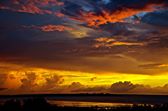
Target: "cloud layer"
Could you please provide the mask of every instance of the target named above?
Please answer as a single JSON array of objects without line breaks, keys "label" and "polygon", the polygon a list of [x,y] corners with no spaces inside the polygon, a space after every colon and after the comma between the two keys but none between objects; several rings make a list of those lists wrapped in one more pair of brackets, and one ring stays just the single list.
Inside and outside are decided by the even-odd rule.
[{"label": "cloud layer", "polygon": [[[30,68],[36,68],[52,70],[69,71],[77,71],[85,73],[92,73],[96,75],[90,78],[86,81],[95,81],[100,75],[113,76],[116,72],[119,76],[123,74],[131,75],[132,74],[136,75],[153,76],[165,74],[165,78],[167,78],[168,68],[168,44],[168,25],[167,21],[168,17],[168,0],[110,0],[106,1],[102,0],[83,0],[79,2],[78,0],[47,0],[43,1],[39,0],[4,0],[0,2],[0,36],[1,34],[0,43],[0,70],[2,74],[0,74],[0,88],[7,88],[12,86],[3,84],[8,73],[14,71],[18,72],[27,69],[26,71]],[[62,89],[77,91],[92,90],[98,91],[101,88],[106,91],[110,91],[119,93],[126,90],[137,92],[141,92],[141,88],[148,91],[157,90],[165,92],[164,87],[151,88],[142,85],[138,85],[128,82],[120,82],[112,85],[111,89],[103,86],[88,87],[87,84],[82,84],[81,81],[73,80],[71,85],[62,87],[60,87],[61,83],[64,82],[64,74],[53,76],[53,73],[49,78],[42,77],[46,83],[45,85],[40,82],[37,82],[38,75],[33,73],[22,77],[18,80],[22,83],[19,90],[28,88],[25,87],[31,86],[29,90],[39,89],[42,90],[43,88],[49,90],[55,88],[54,86],[59,87],[55,89],[58,93]],[[74,75],[83,77],[82,73]],[[81,87],[75,90],[73,87]],[[10,81],[8,77],[6,81]],[[116,89],[117,86],[120,89]]]}]

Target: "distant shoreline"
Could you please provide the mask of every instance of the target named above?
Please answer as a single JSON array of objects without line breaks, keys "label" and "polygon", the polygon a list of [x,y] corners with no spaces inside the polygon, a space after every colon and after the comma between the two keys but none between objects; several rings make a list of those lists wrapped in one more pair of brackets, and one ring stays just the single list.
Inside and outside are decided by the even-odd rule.
[{"label": "distant shoreline", "polygon": [[123,103],[140,104],[163,104],[168,103],[168,95],[144,95],[126,94],[25,94],[23,95],[0,95],[0,99],[19,99],[36,98],[46,98],[48,100],[65,101],[75,101],[92,102],[100,102],[117,103]]},{"label": "distant shoreline", "polygon": [[168,98],[168,95],[164,94],[166,95],[162,94],[164,95],[158,94],[159,95],[155,94],[117,94],[103,93],[98,93],[96,94],[92,93],[94,94],[88,93],[81,93],[77,94],[79,93],[75,94],[51,94],[45,93],[47,94],[13,94],[9,95],[11,94],[7,95],[0,95],[0,97],[13,97],[11,96],[15,97],[28,96],[26,97],[31,96],[75,96],[73,95],[78,96],[97,96],[99,95],[103,96],[101,95],[106,96],[165,96],[166,97],[167,96]]}]

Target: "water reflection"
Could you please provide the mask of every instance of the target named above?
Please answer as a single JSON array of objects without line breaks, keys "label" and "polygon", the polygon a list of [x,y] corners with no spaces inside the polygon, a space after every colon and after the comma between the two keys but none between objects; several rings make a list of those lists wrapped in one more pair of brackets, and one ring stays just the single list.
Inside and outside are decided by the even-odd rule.
[{"label": "water reflection", "polygon": [[132,104],[118,103],[112,103],[98,102],[90,102],[76,101],[62,101],[52,100],[48,100],[48,104],[49,103],[52,105],[54,105],[62,107],[117,107],[128,106],[132,106]]}]

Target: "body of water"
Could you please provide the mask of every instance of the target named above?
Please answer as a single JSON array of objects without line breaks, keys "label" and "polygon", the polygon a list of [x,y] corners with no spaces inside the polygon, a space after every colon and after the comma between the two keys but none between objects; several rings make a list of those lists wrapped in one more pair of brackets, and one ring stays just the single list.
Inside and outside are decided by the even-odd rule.
[{"label": "body of water", "polygon": [[99,102],[90,102],[76,101],[62,101],[52,100],[48,100],[48,104],[49,103],[52,105],[54,105],[62,107],[117,107],[128,106],[132,106],[132,104],[118,103],[113,103]]}]

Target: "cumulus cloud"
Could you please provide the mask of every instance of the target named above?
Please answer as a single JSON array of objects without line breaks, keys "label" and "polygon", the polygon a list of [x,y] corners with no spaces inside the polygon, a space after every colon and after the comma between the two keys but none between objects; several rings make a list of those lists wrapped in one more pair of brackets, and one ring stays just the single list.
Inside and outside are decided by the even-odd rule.
[{"label": "cumulus cloud", "polygon": [[167,89],[168,91],[168,85],[166,84],[163,86],[156,87],[152,87],[148,85],[138,84],[133,84],[132,82],[128,81],[120,81],[115,83],[114,83],[110,86],[106,85],[108,86],[94,86],[84,85],[79,82],[72,82],[70,85],[66,86],[62,86],[62,88],[63,92],[61,93],[102,93],[119,94],[166,94],[168,93]]},{"label": "cumulus cloud", "polygon": [[23,92],[39,91],[44,92],[49,90],[58,89],[56,88],[60,86],[58,85],[61,85],[64,81],[63,77],[61,76],[59,76],[55,74],[49,74],[49,76],[45,76],[42,74],[38,74],[35,72],[25,72],[25,76],[24,77],[20,79],[21,84],[19,88],[15,91],[20,90]]},{"label": "cumulus cloud", "polygon": [[83,88],[85,86],[83,85],[79,82],[72,82],[71,85],[67,86],[71,89],[79,88]]},{"label": "cumulus cloud", "polygon": [[8,76],[8,74],[0,74],[0,91],[2,91],[6,89],[4,85],[6,80]]},{"label": "cumulus cloud", "polygon": [[62,87],[63,92],[61,93],[102,93],[119,94],[167,94],[168,92],[167,90],[168,88],[166,83],[164,86],[154,87],[152,87],[148,85],[138,84],[133,84],[132,82],[128,81],[120,81],[115,83],[114,83],[110,86],[106,85],[108,86],[94,86],[84,85],[79,82],[71,82],[73,83],[69,85],[65,87],[66,86],[62,86]]},{"label": "cumulus cloud", "polygon": [[54,75],[50,77],[46,77],[45,80],[46,81],[42,87],[42,89],[47,90],[49,90],[53,88],[57,88],[58,86],[64,82],[64,80],[62,76]]},{"label": "cumulus cloud", "polygon": [[110,91],[110,93],[115,93],[130,94],[166,94],[168,93],[167,89],[168,90],[167,84],[163,86],[156,87],[152,87],[148,85],[138,84],[134,84],[129,81],[123,81],[125,82],[120,81],[119,82],[113,83],[109,89]]},{"label": "cumulus cloud", "polygon": [[128,92],[133,89],[135,88],[135,84],[134,86],[131,82],[127,81],[124,81],[126,82],[118,82],[111,85],[111,88],[112,92],[115,92],[122,93],[120,92],[124,93],[122,92]]},{"label": "cumulus cloud", "polygon": [[[87,84],[83,84],[80,82],[73,82],[70,84],[64,84],[65,81],[66,83],[66,79],[63,77],[56,74],[50,73],[52,74],[42,74],[30,72],[26,72],[24,77],[20,78],[20,83],[21,81],[20,87],[16,89],[17,88],[12,89],[8,89],[1,85],[0,87],[0,91],[5,92],[6,94],[10,93],[11,94],[33,93],[101,93],[120,94],[168,94],[168,84],[166,84],[162,86],[153,87],[149,85],[139,84],[135,84],[129,81],[122,81],[116,82],[110,85],[109,84],[105,85],[94,85],[94,86]],[[0,80],[3,82],[4,82],[5,79]],[[2,76],[3,78],[6,78],[6,76]],[[9,78],[12,79],[17,79],[15,78]]]},{"label": "cumulus cloud", "polygon": [[36,79],[37,77],[35,73],[31,72],[32,73],[25,73],[26,78],[21,79],[21,86],[19,88],[22,90],[31,90],[37,86],[36,81]]},{"label": "cumulus cloud", "polygon": [[64,91],[60,93],[104,93],[108,91],[107,88],[108,87],[100,86],[93,86],[85,85],[79,82],[73,82],[69,85],[65,85],[61,86],[63,88],[60,88]]}]

